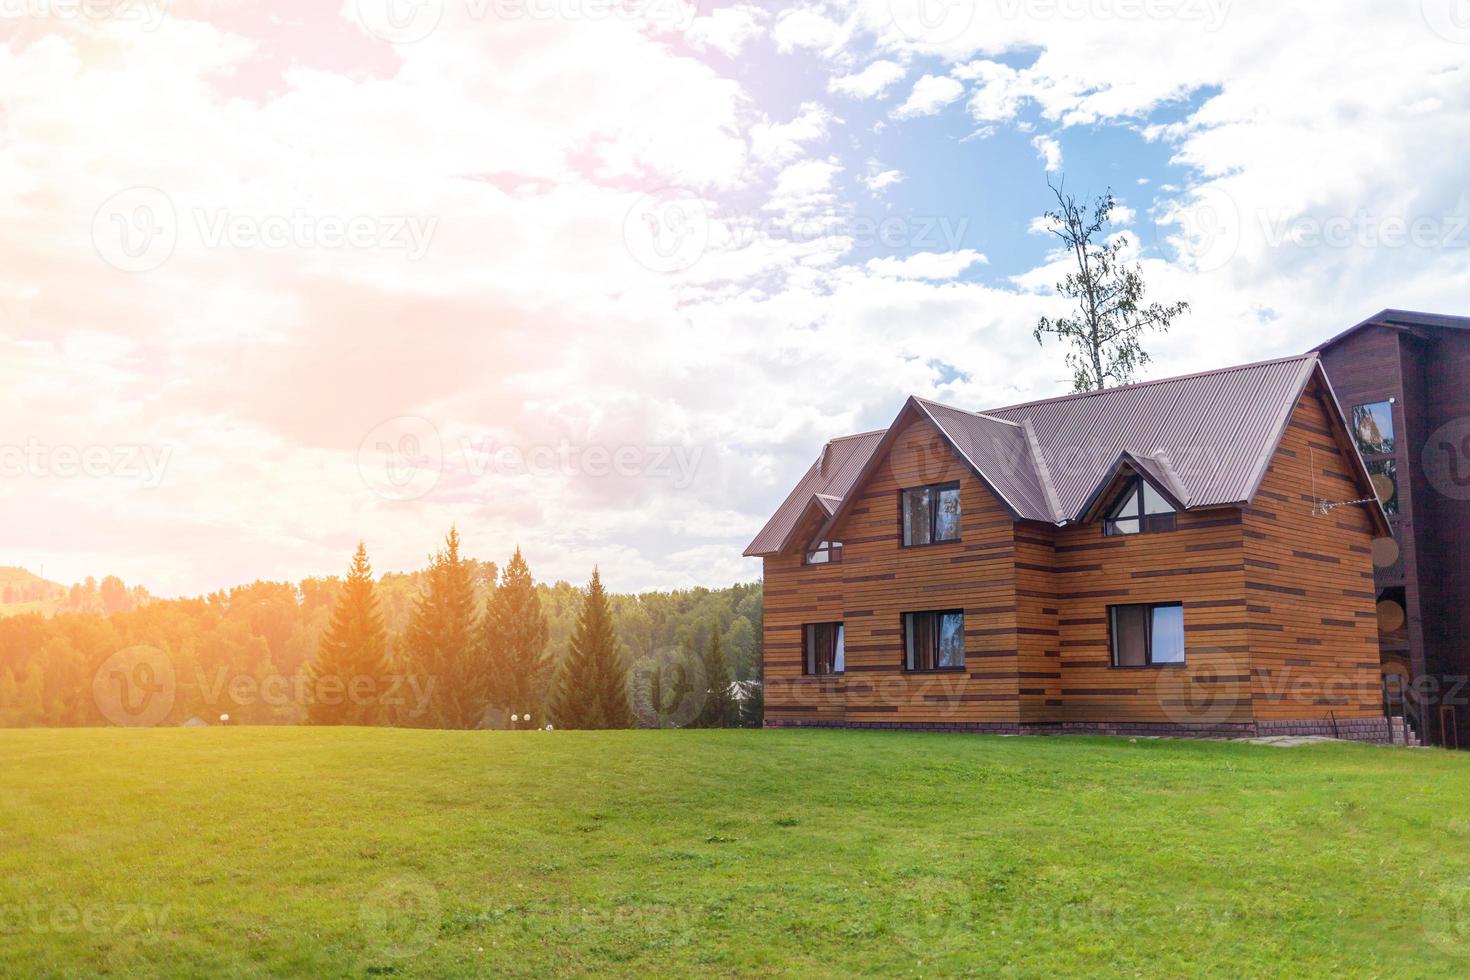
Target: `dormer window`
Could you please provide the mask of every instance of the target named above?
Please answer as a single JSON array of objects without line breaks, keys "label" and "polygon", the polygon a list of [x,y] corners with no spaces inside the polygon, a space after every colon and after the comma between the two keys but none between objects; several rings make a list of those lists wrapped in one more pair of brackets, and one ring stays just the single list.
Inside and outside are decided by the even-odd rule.
[{"label": "dormer window", "polygon": [[822,541],[806,552],[804,564],[815,565],[842,562],[842,542]]},{"label": "dormer window", "polygon": [[1104,534],[1110,536],[1174,530],[1176,526],[1176,511],[1150,482],[1140,477],[1134,477],[1119,500],[1107,514],[1104,525]]}]

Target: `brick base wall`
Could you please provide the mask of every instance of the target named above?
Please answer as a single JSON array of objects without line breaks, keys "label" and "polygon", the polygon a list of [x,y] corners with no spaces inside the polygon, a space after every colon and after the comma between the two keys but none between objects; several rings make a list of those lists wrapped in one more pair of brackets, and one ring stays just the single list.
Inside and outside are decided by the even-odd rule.
[{"label": "brick base wall", "polygon": [[1247,738],[1277,736],[1317,736],[1383,744],[1391,742],[1389,723],[1385,717],[1334,721],[1317,719],[1193,725],[1166,723],[1089,723],[1085,722],[1012,724],[1004,723],[843,722],[766,719],[765,728],[833,728],[940,732],[1003,735],[1093,735],[1202,738]]}]

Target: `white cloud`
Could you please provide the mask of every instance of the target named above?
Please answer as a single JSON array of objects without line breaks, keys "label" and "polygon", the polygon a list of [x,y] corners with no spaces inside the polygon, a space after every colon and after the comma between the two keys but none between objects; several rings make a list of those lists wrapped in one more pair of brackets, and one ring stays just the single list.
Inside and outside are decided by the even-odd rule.
[{"label": "white cloud", "polygon": [[925,75],[915,85],[906,101],[892,112],[895,118],[909,118],[936,114],[945,106],[960,98],[965,91],[962,83],[948,76]]},{"label": "white cloud", "polygon": [[952,279],[976,264],[988,264],[988,258],[975,250],[967,249],[948,253],[922,252],[902,257],[887,257],[869,260],[865,266],[867,271],[878,276],[903,279],[942,280]]},{"label": "white cloud", "polygon": [[862,178],[864,185],[876,196],[889,187],[901,183],[904,179],[903,173],[895,169],[882,170],[870,165],[870,172]]},{"label": "white cloud", "polygon": [[861,99],[869,99],[884,96],[890,87],[903,79],[908,71],[903,66],[896,62],[888,60],[878,60],[868,65],[859,72],[832,78],[828,83],[828,91]]},{"label": "white cloud", "polygon": [[731,7],[716,8],[705,15],[695,17],[685,34],[691,44],[700,49],[714,49],[729,57],[737,56],[750,41],[761,36],[770,12],[744,3]]},{"label": "white cloud", "polygon": [[1043,161],[1048,172],[1057,172],[1061,170],[1063,161],[1061,144],[1055,139],[1047,136],[1037,136],[1030,141]]}]

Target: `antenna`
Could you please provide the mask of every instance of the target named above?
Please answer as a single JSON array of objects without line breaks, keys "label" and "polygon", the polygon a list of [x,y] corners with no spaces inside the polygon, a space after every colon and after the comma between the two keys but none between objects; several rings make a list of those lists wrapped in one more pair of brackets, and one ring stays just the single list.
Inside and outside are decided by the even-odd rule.
[{"label": "antenna", "polygon": [[1309,460],[1312,482],[1312,494],[1314,501],[1314,506],[1312,512],[1313,516],[1326,516],[1339,507],[1378,502],[1378,496],[1353,500],[1331,501],[1320,497],[1317,492],[1315,457],[1315,449],[1309,445]]}]

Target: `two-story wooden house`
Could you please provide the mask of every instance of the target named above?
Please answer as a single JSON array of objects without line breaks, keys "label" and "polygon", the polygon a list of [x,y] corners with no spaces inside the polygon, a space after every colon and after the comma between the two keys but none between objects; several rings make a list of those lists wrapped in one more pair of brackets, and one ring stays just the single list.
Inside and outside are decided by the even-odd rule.
[{"label": "two-story wooden house", "polygon": [[942,729],[1007,733],[1082,731],[1229,735],[1315,733],[1379,741],[1390,737],[1381,702],[1372,545],[1389,527],[1318,359],[1309,355],[975,413],[911,397],[886,430],[833,439],[745,552],[765,560],[764,670],[767,725]]}]

